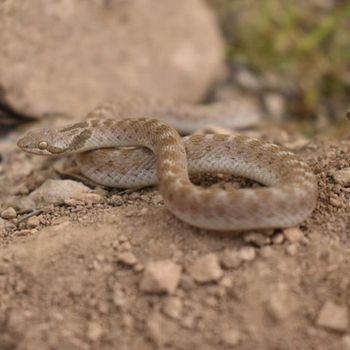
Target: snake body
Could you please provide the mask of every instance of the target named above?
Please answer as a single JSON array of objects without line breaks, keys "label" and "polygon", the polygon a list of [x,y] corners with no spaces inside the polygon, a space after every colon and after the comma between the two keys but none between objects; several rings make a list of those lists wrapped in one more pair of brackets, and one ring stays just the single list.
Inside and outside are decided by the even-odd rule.
[{"label": "snake body", "polygon": [[[276,145],[244,136],[220,135],[195,135],[182,139],[176,130],[164,122],[156,119],[139,118],[118,120],[112,119],[89,120],[57,129],[42,129],[30,131],[18,141],[18,146],[28,152],[45,155],[65,155],[77,153],[86,175],[105,185],[140,187],[158,182],[159,189],[169,210],[179,218],[189,224],[206,229],[219,230],[244,230],[260,228],[286,227],[298,224],[307,218],[315,208],[317,196],[317,186],[315,177],[308,165],[297,159],[294,154]],[[191,173],[206,172],[230,173],[250,178],[267,186],[253,189],[225,190],[218,188],[203,188],[193,185],[189,178],[189,169]],[[104,148],[129,147],[146,147],[133,150],[122,150],[117,153],[110,153]],[[110,168],[117,169],[110,175],[106,171],[108,163]],[[102,168],[97,159],[105,161],[106,169]],[[99,153],[81,153],[100,149]]]}]

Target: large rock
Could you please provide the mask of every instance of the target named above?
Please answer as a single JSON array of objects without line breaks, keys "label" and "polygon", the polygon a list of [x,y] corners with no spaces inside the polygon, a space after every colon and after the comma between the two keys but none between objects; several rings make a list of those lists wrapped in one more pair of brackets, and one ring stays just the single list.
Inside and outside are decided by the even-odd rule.
[{"label": "large rock", "polygon": [[204,95],[208,87],[222,71],[223,47],[213,15],[201,0],[113,0],[93,0],[89,1],[75,0],[59,0],[54,2],[43,0],[7,0],[0,2],[0,41],[1,45],[0,66],[0,102],[15,111],[27,115],[39,117],[51,113],[63,113],[75,116],[82,116],[100,103],[116,101],[119,96],[141,96],[187,102],[196,102]]}]

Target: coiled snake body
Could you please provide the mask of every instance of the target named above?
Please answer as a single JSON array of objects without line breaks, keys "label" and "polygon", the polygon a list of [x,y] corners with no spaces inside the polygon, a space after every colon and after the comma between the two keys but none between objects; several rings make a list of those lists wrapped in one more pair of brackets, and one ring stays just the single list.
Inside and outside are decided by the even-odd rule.
[{"label": "coiled snake body", "polygon": [[[46,155],[62,155],[78,153],[83,172],[95,181],[106,185],[139,187],[152,184],[158,181],[160,191],[169,210],[182,220],[197,227],[215,230],[244,230],[258,228],[287,227],[298,224],[308,217],[316,205],[317,191],[316,179],[307,164],[297,159],[294,154],[275,145],[244,136],[212,135],[195,135],[182,139],[176,130],[160,120],[142,118],[121,120],[107,119],[89,120],[58,129],[43,129],[30,131],[18,141],[18,146],[27,152]],[[250,178],[267,186],[253,189],[227,190],[216,188],[203,188],[193,185],[189,178],[189,169],[191,173],[208,172],[230,173]],[[126,146],[145,147],[134,150],[121,150],[117,159],[105,150],[84,154],[85,151]],[[114,174],[107,174],[96,159],[102,159],[116,170]]]}]

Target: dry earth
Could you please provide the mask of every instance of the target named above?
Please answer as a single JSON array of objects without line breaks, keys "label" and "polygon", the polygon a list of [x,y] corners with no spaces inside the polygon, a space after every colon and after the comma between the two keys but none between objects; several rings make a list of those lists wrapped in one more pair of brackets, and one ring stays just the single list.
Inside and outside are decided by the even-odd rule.
[{"label": "dry earth", "polygon": [[[297,229],[220,234],[197,229],[184,224],[167,211],[157,190],[153,188],[129,193],[83,186],[76,179],[69,183],[54,171],[54,161],[21,153],[15,146],[16,132],[0,141],[0,193],[1,197],[0,244],[0,350],[59,349],[143,349],[267,349],[291,350],[300,349],[350,349],[349,309],[350,305],[349,249],[350,141],[334,142],[320,140],[308,143],[299,136],[279,130],[269,128],[255,134],[290,147],[312,166],[318,178],[320,194],[317,208],[311,217]],[[209,176],[196,182],[207,185],[218,179],[222,186],[231,186],[230,178]],[[251,182],[233,178],[233,186],[255,186]]]}]

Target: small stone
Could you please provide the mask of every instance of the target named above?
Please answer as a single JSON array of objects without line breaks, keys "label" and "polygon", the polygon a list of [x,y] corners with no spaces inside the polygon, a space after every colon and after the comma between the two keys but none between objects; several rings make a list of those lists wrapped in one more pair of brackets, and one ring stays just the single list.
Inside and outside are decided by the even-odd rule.
[{"label": "small stone", "polygon": [[274,251],[271,246],[265,246],[260,249],[260,255],[265,258],[270,258],[274,253]]},{"label": "small stone", "polygon": [[175,319],[179,319],[181,316],[183,305],[182,300],[178,297],[170,297],[166,299],[163,305],[163,312],[168,316]]},{"label": "small stone", "polygon": [[96,341],[100,339],[103,333],[103,329],[100,324],[99,324],[95,322],[91,322],[88,324],[87,335],[88,339],[92,341]]},{"label": "small stone", "polygon": [[34,203],[36,207],[40,207],[45,206],[51,204],[63,204],[67,199],[72,198],[78,200],[85,193],[91,192],[91,190],[86,186],[79,182],[71,180],[55,180],[51,179],[45,181],[41,186],[32,192],[30,194],[27,198]]},{"label": "small stone", "polygon": [[9,207],[7,208],[1,212],[1,216],[3,219],[7,219],[8,220],[16,218],[17,214],[15,209],[11,207]]},{"label": "small stone", "polygon": [[297,244],[291,244],[287,246],[286,249],[287,254],[291,256],[295,256],[296,255],[298,251],[298,247]]},{"label": "small stone", "polygon": [[226,249],[220,259],[220,261],[223,267],[227,269],[236,268],[240,265],[242,261],[239,255],[237,250]]},{"label": "small stone", "polygon": [[350,186],[350,168],[343,168],[343,169],[336,171],[332,176],[335,182],[345,187],[346,186]]},{"label": "small stone", "polygon": [[130,200],[135,200],[140,199],[140,193],[138,192],[132,192],[129,196]]},{"label": "small stone", "polygon": [[118,235],[118,241],[121,243],[125,242],[129,239],[124,235],[120,235],[119,237]]},{"label": "small stone", "polygon": [[74,207],[82,204],[83,203],[79,200],[71,198],[68,198],[64,200],[64,203],[65,205]]},{"label": "small stone", "polygon": [[283,234],[281,233],[279,233],[275,235],[272,239],[272,243],[276,245],[278,244],[282,244],[283,243],[285,238]]},{"label": "small stone", "polygon": [[127,301],[123,292],[119,289],[119,285],[115,285],[113,289],[114,291],[113,297],[113,301],[114,305],[120,308],[124,308],[126,306],[127,302]]},{"label": "small stone", "polygon": [[166,318],[159,313],[155,313],[148,318],[147,323],[147,330],[150,338],[160,347],[170,343],[174,334],[176,333],[176,324],[172,321]]},{"label": "small stone", "polygon": [[98,204],[103,202],[104,200],[103,196],[99,195],[101,194],[93,193],[84,193],[84,194],[77,198],[79,199],[86,204]]},{"label": "small stone", "polygon": [[284,229],[283,233],[287,240],[292,243],[297,243],[301,241],[302,240],[304,236],[302,231],[297,227],[294,227],[290,228]]},{"label": "small stone", "polygon": [[244,242],[254,245],[258,247],[262,247],[263,246],[271,243],[271,241],[270,237],[260,233],[256,233],[252,232],[254,233],[249,233],[244,236]]},{"label": "small stone", "polygon": [[40,225],[40,220],[38,216],[34,216],[30,217],[27,221],[27,227],[32,228],[34,228]]},{"label": "small stone", "polygon": [[188,275],[184,274],[181,277],[180,281],[180,285],[182,289],[182,290],[187,291],[194,289],[196,286],[196,285],[192,277]]},{"label": "small stone", "polygon": [[231,329],[227,330],[224,330],[221,335],[221,339],[223,343],[227,346],[232,347],[234,347],[240,343],[241,337],[240,332],[236,329]]},{"label": "small stone", "polygon": [[113,197],[112,195],[109,201],[111,205],[117,206],[121,206],[123,204],[123,200],[121,196],[117,195],[113,195]]},{"label": "small stone", "polygon": [[331,197],[330,197],[329,201],[334,207],[341,208],[345,207],[344,203],[337,197],[333,197],[335,196]]},{"label": "small stone", "polygon": [[277,285],[275,289],[270,292],[269,298],[267,302],[267,309],[269,313],[275,321],[282,321],[288,318],[288,317],[294,310],[295,303],[292,295],[289,291],[287,286],[283,284],[279,284],[281,285]]},{"label": "small stone", "polygon": [[256,256],[256,252],[254,248],[252,247],[243,247],[239,249],[239,256],[242,261],[250,261],[254,260]]},{"label": "small stone", "polygon": [[231,278],[228,276],[226,276],[221,279],[219,283],[220,285],[221,286],[225,288],[232,288],[232,287],[234,284],[232,278]]},{"label": "small stone", "polygon": [[196,281],[200,283],[205,283],[218,281],[222,276],[223,272],[220,266],[219,261],[216,255],[212,253],[203,256],[196,259],[188,269],[189,273],[194,279]]},{"label": "small stone", "polygon": [[342,332],[347,330],[349,325],[349,319],[347,307],[335,304],[333,301],[327,301],[322,307],[317,318],[316,324],[321,327],[322,327]]},{"label": "small stone", "polygon": [[150,262],[146,265],[142,280],[140,286],[141,290],[145,292],[156,293],[168,293],[170,294],[174,292],[179,282],[181,275],[181,267],[169,260],[161,260],[163,261]]},{"label": "small stone", "polygon": [[133,266],[133,270],[136,272],[140,272],[144,270],[144,265],[140,263],[138,263]]},{"label": "small stone", "polygon": [[128,266],[133,266],[137,264],[138,262],[138,261],[134,254],[130,252],[123,252],[118,255],[118,262],[120,262]]},{"label": "small stone", "polygon": [[131,245],[130,242],[127,241],[122,243],[119,246],[119,250],[122,251],[129,251],[131,249]]},{"label": "small stone", "polygon": [[161,204],[163,201],[163,199],[161,195],[157,195],[153,196],[152,200],[154,204]]}]

